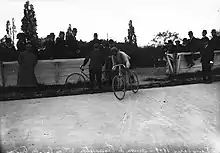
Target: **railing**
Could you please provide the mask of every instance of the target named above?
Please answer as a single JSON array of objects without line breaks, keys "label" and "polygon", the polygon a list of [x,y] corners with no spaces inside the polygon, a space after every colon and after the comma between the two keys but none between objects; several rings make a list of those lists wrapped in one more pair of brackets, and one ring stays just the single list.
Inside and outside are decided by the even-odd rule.
[{"label": "railing", "polygon": [[[190,68],[186,66],[188,65],[187,64],[184,58],[185,55],[191,55],[192,53],[190,52],[180,52],[182,53],[177,53],[177,56],[176,63],[173,63],[177,65],[176,66],[175,68],[171,62],[171,61],[173,58],[173,54],[167,53],[166,52],[167,68],[167,73],[170,74],[176,74],[192,72],[201,71],[202,68],[200,60],[202,58],[199,58],[193,62],[196,64]],[[213,67],[216,68],[216,67],[220,67],[220,50],[218,50],[214,51],[215,54],[214,59],[214,63]],[[200,52],[196,52],[192,54],[200,54]]]},{"label": "railing", "polygon": [[[64,84],[66,77],[71,73],[80,71],[79,67],[83,62],[83,58],[79,59],[66,59],[46,60],[39,60],[35,68],[35,74],[37,78],[38,83],[47,85],[51,85]],[[0,86],[16,86],[17,84],[18,64],[18,62],[14,61],[16,62],[0,62],[0,70],[1,68],[0,75]]]}]

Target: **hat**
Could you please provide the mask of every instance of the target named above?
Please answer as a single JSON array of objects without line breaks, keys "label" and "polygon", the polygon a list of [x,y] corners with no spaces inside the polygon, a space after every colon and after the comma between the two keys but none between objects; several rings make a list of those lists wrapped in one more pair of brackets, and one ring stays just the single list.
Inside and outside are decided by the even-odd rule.
[{"label": "hat", "polygon": [[118,51],[118,48],[117,47],[113,47],[112,46],[111,51]]}]

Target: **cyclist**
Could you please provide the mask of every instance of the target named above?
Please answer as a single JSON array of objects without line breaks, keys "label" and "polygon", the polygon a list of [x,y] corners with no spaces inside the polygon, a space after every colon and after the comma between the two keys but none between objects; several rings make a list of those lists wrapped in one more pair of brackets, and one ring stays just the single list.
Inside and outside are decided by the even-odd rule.
[{"label": "cyclist", "polygon": [[[113,65],[112,69],[115,70],[116,70],[116,69],[115,65],[119,64],[123,64],[125,65],[125,69],[122,69],[122,73],[126,76],[130,77],[131,75],[130,76],[130,72],[129,70],[131,65],[130,62],[131,57],[129,56],[124,52],[120,50],[116,47],[112,47],[111,49],[112,53],[112,61]],[[132,80],[134,79],[132,78],[131,78]]]}]

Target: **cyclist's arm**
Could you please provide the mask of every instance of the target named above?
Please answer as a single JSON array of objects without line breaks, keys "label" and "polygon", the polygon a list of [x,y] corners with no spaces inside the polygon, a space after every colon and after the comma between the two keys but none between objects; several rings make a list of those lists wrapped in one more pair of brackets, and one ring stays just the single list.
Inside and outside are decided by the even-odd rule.
[{"label": "cyclist's arm", "polygon": [[116,65],[116,62],[113,55],[111,56],[113,67]]},{"label": "cyclist's arm", "polygon": [[130,68],[130,62],[129,59],[130,61],[130,56],[128,56],[128,55],[124,53],[123,56],[124,59],[126,63],[126,68]]}]

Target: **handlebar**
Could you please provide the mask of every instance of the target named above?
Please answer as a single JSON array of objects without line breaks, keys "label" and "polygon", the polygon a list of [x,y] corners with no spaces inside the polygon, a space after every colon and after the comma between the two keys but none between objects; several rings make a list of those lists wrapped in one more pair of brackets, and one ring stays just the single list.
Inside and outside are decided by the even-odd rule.
[{"label": "handlebar", "polygon": [[120,67],[126,68],[125,67],[125,65],[123,64],[116,64],[118,65],[114,65],[113,68]]}]

